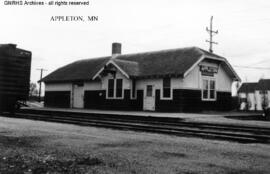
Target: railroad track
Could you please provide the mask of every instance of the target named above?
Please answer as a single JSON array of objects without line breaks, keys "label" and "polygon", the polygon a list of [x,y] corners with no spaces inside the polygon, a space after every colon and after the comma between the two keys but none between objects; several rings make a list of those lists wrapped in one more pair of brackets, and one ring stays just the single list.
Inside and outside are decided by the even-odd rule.
[{"label": "railroad track", "polygon": [[132,116],[128,115],[116,115],[100,114],[78,113],[74,112],[35,110],[25,109],[12,115],[6,113],[2,114],[3,116],[29,119],[56,122],[62,123],[75,124],[85,126],[91,126],[123,130],[128,130],[167,134],[171,135],[199,137],[211,139],[234,141],[244,143],[270,143],[270,128],[266,128],[251,126],[245,126],[222,124],[205,123],[197,122],[187,122],[179,118],[153,117]]}]

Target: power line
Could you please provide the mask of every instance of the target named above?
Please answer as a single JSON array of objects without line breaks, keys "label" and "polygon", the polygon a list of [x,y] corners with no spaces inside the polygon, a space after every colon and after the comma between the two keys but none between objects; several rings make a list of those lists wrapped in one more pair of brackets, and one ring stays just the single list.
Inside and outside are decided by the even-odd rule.
[{"label": "power line", "polygon": [[207,26],[206,29],[206,30],[209,34],[209,38],[210,36],[209,40],[206,40],[206,42],[209,42],[209,52],[211,52],[212,54],[213,50],[213,44],[218,44],[218,43],[213,41],[213,34],[218,34],[218,30],[214,31],[212,28],[214,27],[212,27],[213,21],[213,16],[211,16],[210,23],[210,28],[209,30]]},{"label": "power line", "polygon": [[253,69],[257,69],[266,70],[270,70],[270,67],[257,67],[245,66],[233,65],[234,67],[239,68]]},{"label": "power line", "polygon": [[259,64],[270,61],[270,59],[266,59],[253,63],[252,64],[252,65],[256,65]]}]

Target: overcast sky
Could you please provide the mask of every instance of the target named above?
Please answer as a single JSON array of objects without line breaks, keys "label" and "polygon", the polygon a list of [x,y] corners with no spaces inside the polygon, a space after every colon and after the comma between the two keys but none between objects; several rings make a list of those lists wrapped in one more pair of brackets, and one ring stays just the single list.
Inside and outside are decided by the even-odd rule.
[{"label": "overcast sky", "polygon": [[[32,65],[31,80],[35,82],[39,79],[39,72],[36,68],[44,68],[48,70],[45,75],[67,64],[80,59],[107,56],[111,54],[111,42],[122,42],[122,53],[133,53],[166,49],[196,46],[208,50],[209,46],[205,41],[209,36],[205,29],[209,24],[210,16],[214,15],[214,29],[218,29],[219,33],[213,39],[220,44],[214,46],[214,52],[227,58],[243,81],[256,81],[260,78],[270,78],[270,0],[131,0],[90,0],[90,5],[77,7],[71,6],[66,7],[48,6],[5,6],[3,1],[0,2],[0,18],[1,24],[0,31],[0,43],[15,43],[20,48],[32,51]],[[50,21],[52,16],[72,16],[70,15],[89,16],[98,16],[99,20],[96,22],[54,22]],[[264,69],[239,68],[235,66],[259,67]]]}]

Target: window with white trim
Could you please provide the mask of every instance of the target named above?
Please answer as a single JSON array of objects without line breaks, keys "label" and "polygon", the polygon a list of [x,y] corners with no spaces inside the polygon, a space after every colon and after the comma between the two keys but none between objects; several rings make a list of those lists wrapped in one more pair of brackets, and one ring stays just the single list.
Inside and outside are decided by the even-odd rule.
[{"label": "window with white trim", "polygon": [[123,79],[108,79],[107,97],[107,98],[112,99],[119,99],[123,98]]},{"label": "window with white trim", "polygon": [[165,99],[171,99],[172,97],[171,83],[171,79],[169,78],[164,78],[163,81],[162,98]]},{"label": "window with white trim", "polygon": [[107,94],[108,98],[113,98],[114,96],[114,79],[109,79],[108,82],[108,96]]},{"label": "window with white trim", "polygon": [[134,79],[132,79],[132,84],[131,95],[131,99],[136,99],[136,80]]},{"label": "window with white trim", "polygon": [[121,98],[123,94],[122,95],[123,91],[123,80],[121,79],[116,79],[116,98]]},{"label": "window with white trim", "polygon": [[216,100],[216,83],[215,79],[205,78],[203,78],[202,81],[202,100]]},{"label": "window with white trim", "polygon": [[153,86],[151,85],[147,85],[146,88],[146,97],[152,97],[153,95]]}]

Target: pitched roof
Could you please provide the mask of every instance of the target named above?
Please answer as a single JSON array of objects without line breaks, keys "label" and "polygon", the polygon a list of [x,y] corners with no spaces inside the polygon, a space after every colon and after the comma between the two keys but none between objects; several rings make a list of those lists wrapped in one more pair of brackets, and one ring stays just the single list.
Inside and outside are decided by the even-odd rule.
[{"label": "pitched roof", "polygon": [[102,57],[104,58],[87,59],[76,61],[72,63],[62,67],[56,70],[45,77],[41,80],[47,83],[52,82],[63,82],[72,81],[87,80],[91,80],[91,79],[98,70],[103,67],[110,58],[111,57]]},{"label": "pitched roof", "polygon": [[270,90],[270,79],[263,79],[259,80],[259,81],[256,87],[256,90]]},{"label": "pitched roof", "polygon": [[[226,59],[222,57],[212,53],[206,51],[197,47],[190,47],[186,48],[174,49],[167,50],[148,52],[132,54],[125,54],[116,56],[115,58],[107,57],[92,59],[88,59],[74,62],[59,69],[53,72],[44,78],[43,77],[42,81],[47,82],[64,81],[85,80],[91,80],[100,70],[107,63],[111,60],[116,64],[132,78],[140,78],[154,76],[165,76],[169,75],[176,76],[184,76],[185,71],[186,72],[203,57],[208,57],[215,58],[221,61],[225,61]],[[238,78],[237,74],[233,71],[234,72],[229,74],[233,76],[233,77]]]},{"label": "pitched roof", "polygon": [[139,71],[139,66],[138,62],[132,61],[123,60],[119,59],[113,59],[112,61],[116,63],[122,70],[126,72],[129,76],[134,77],[139,76],[140,72]]},{"label": "pitched roof", "polygon": [[242,83],[241,87],[239,88],[238,93],[251,93],[255,92],[255,89],[258,83],[254,82],[250,83],[251,82],[247,83]]},{"label": "pitched roof", "polygon": [[141,77],[155,76],[162,75],[182,75],[195,63],[200,59],[203,54],[202,53],[198,48],[194,47],[190,47],[188,48],[174,49],[166,50],[151,52],[140,53],[132,54],[120,55],[115,59],[121,60],[137,62],[139,67],[139,72],[138,76]]}]

